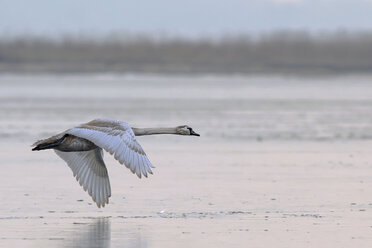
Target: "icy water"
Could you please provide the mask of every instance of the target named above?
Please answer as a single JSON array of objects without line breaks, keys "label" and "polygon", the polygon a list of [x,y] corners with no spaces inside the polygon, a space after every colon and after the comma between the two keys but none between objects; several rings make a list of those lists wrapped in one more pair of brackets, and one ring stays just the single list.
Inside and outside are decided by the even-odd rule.
[{"label": "icy water", "polygon": [[[362,77],[304,79],[279,77],[174,77],[103,75],[85,76],[4,76],[0,77],[0,217],[0,247],[372,247],[372,78]],[[162,136],[138,137],[139,141],[155,166],[154,175],[146,179],[138,179],[126,168],[115,161],[109,154],[104,154],[109,173],[112,191],[109,205],[99,210],[71,175],[70,169],[51,151],[31,152],[30,146],[34,141],[98,117],[107,117],[123,120],[135,127],[173,126],[187,124],[200,133],[202,137]]]}]

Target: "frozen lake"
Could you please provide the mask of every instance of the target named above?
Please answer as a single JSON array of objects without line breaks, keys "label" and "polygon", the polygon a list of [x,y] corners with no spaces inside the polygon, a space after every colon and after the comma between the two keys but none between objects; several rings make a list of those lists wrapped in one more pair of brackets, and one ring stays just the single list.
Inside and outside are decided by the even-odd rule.
[{"label": "frozen lake", "polygon": [[[322,78],[248,77],[175,77],[102,75],[80,76],[22,76],[2,75],[0,79],[0,200],[0,247],[326,247],[371,247],[372,241],[372,84],[370,77]],[[112,193],[109,205],[99,210],[87,194],[79,186],[66,164],[51,151],[31,152],[30,146],[34,141],[98,117],[107,117],[125,121],[136,127],[155,127],[188,124],[202,137],[159,136],[139,137],[139,141],[155,166],[154,175],[140,180],[106,153],[105,160],[109,171]]]}]

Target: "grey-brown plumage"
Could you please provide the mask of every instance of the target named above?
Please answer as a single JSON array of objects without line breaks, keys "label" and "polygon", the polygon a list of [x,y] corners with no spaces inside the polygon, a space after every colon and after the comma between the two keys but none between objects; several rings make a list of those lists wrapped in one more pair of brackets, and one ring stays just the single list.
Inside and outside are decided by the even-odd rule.
[{"label": "grey-brown plumage", "polygon": [[163,134],[172,134],[194,136],[200,136],[187,126],[180,126],[172,128],[131,128],[127,123],[115,120],[107,119],[96,119],[67,130],[61,133],[46,139],[37,141],[33,145],[33,151],[52,149],[66,162],[73,172],[74,176],[80,184],[89,194],[98,207],[105,206],[108,202],[111,192],[107,170],[104,162],[102,148],[114,156],[115,159],[128,168],[140,178],[142,175],[146,177],[151,174],[154,167],[148,159],[146,154],[136,139],[136,136],[144,135]]}]

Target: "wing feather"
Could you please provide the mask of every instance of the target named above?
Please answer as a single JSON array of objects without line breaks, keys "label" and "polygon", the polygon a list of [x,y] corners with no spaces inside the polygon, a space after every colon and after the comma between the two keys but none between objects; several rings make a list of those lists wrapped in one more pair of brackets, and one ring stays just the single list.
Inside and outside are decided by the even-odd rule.
[{"label": "wing feather", "polygon": [[128,168],[140,178],[143,174],[146,178],[148,174],[153,174],[150,168],[154,168],[140,145],[137,141],[133,131],[129,125],[125,122],[102,119],[97,119],[66,131],[66,133],[82,138],[86,139],[92,142],[97,146],[102,148],[114,156],[115,159]]},{"label": "wing feather", "polygon": [[136,167],[137,167],[134,160],[134,152],[130,147],[129,153],[130,161],[129,159],[130,163],[131,171],[134,173],[136,173]]},{"label": "wing feather", "polygon": [[64,152],[55,150],[56,154],[64,160],[72,170],[74,176],[79,183],[83,188],[92,198],[98,207],[103,207],[109,202],[109,198],[111,194],[110,184],[106,167],[102,158],[102,148],[98,148],[89,151],[79,152]]}]

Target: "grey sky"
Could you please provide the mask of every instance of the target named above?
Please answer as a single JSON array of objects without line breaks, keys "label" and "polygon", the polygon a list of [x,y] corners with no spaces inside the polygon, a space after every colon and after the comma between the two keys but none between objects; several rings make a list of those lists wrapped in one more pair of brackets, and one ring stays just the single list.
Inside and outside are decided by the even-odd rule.
[{"label": "grey sky", "polygon": [[108,1],[98,0],[65,0],[61,1],[41,0],[0,0],[0,32],[14,34],[25,33],[50,34],[55,35],[81,31],[93,33],[97,32],[102,34],[114,31],[149,32],[151,33],[164,32],[171,34],[196,35],[248,32],[258,33],[278,29],[294,29],[329,30],[341,29],[358,30],[372,29],[372,1],[364,0],[186,0],[182,1],[172,0],[158,0],[154,1],[136,0],[112,0]]}]

